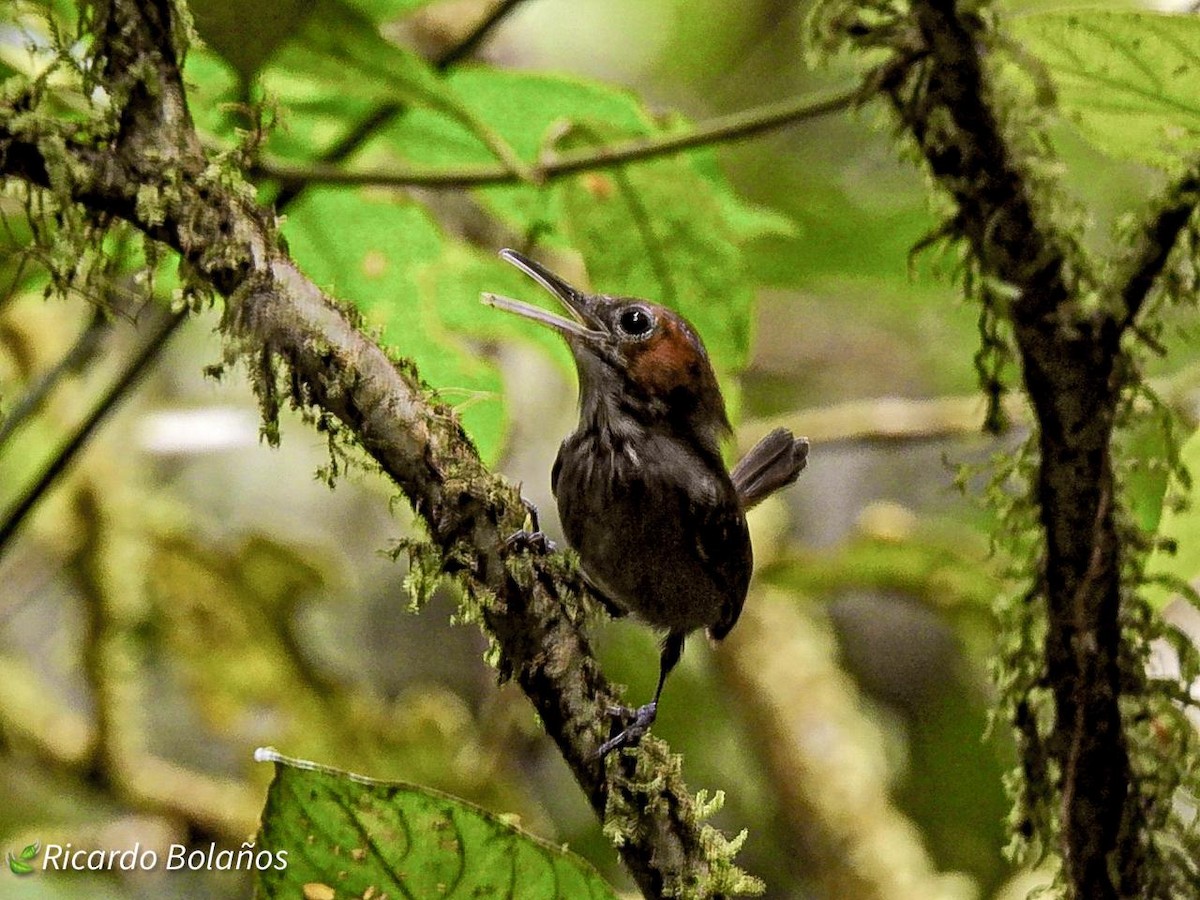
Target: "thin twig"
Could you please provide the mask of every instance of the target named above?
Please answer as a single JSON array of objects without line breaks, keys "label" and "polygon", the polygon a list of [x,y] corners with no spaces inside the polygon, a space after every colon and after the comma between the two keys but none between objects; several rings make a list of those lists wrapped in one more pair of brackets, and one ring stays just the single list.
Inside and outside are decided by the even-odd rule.
[{"label": "thin twig", "polygon": [[436,69],[443,70],[472,55],[492,31],[525,0],[504,0],[492,9],[461,41],[448,47],[432,61]]},{"label": "thin twig", "polygon": [[1123,304],[1121,329],[1133,327],[1138,314],[1166,265],[1179,237],[1200,203],[1200,162],[1189,167],[1181,177],[1169,186],[1163,197],[1158,200],[1158,211],[1148,219],[1128,257],[1127,272],[1120,294]]},{"label": "thin twig", "polygon": [[93,358],[103,336],[110,328],[110,322],[104,310],[98,309],[70,348],[52,368],[42,374],[19,398],[8,415],[0,424],[0,450],[26,420],[40,411],[46,399],[61,379],[67,375],[77,372]]},{"label": "thin twig", "polygon": [[[543,182],[584,171],[610,168],[703,147],[743,140],[804,121],[847,110],[859,104],[863,95],[859,87],[830,94],[803,97],[718,117],[687,132],[632,138],[601,148],[570,151],[540,161],[531,167],[534,181]],[[435,170],[404,170],[398,169],[348,170],[339,166],[318,163],[305,165],[267,159],[258,162],[251,173],[256,176],[276,179],[287,185],[313,184],[443,188],[464,188],[517,183],[520,179],[504,164],[482,164]]]},{"label": "thin twig", "polygon": [[72,461],[98,427],[118,404],[130,387],[138,381],[158,354],[159,350],[187,317],[187,311],[180,311],[172,314],[154,334],[138,354],[126,367],[64,446],[60,449],[35,481],[0,523],[0,556],[4,553],[7,546],[34,507]]}]

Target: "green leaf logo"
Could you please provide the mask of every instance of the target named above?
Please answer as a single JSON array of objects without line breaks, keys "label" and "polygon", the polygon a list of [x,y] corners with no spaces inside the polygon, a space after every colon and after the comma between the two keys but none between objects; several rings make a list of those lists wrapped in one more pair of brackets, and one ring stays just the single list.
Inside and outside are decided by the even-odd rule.
[{"label": "green leaf logo", "polygon": [[35,859],[40,849],[40,842],[35,842],[25,847],[15,858],[11,851],[7,852],[7,859],[10,870],[17,875],[27,875],[35,871],[30,861]]}]

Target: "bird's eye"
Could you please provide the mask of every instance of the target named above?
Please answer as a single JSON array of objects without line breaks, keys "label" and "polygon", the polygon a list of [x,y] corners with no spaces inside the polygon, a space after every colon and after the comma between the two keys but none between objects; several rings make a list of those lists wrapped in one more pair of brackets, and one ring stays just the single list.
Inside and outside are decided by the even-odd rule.
[{"label": "bird's eye", "polygon": [[655,324],[652,316],[645,308],[635,306],[627,309],[620,314],[619,325],[622,331],[631,336],[643,336],[649,333]]}]

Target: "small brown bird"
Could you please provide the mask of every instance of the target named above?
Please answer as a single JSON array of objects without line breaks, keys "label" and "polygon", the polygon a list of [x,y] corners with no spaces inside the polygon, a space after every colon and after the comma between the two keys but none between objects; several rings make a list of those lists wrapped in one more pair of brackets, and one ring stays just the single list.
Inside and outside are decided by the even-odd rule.
[{"label": "small brown bird", "polygon": [[734,627],[743,606],[752,570],[752,553],[744,511],[794,480],[806,465],[809,442],[779,428],[765,437],[728,473],[719,452],[719,440],[731,430],[718,384],[702,341],[687,321],[669,309],[643,300],[581,292],[534,260],[507,248],[499,254],[551,291],[572,315],[569,319],[519,301],[486,293],[482,302],[546,325],[564,336],[575,360],[580,382],[580,418],[577,430],[563,441],[550,477],[567,541],[578,552],[585,576],[615,614],[631,613],[667,634],[662,647],[658,684],[652,701],[636,710],[621,708],[611,712],[625,726],[599,748],[601,757],[618,747],[637,744],[654,720],[665,680],[681,656],[686,635],[701,627],[719,641]]}]

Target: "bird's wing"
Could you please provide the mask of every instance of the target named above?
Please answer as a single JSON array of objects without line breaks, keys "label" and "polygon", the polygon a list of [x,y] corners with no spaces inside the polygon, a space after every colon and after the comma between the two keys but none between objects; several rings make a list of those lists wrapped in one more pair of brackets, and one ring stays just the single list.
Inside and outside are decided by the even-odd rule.
[{"label": "bird's wing", "polygon": [[698,556],[724,598],[719,619],[707,629],[714,639],[720,640],[731,630],[740,615],[745,599],[752,567],[752,553],[748,530],[743,513],[731,491],[726,502],[710,502],[692,503],[689,518],[694,531]]}]

